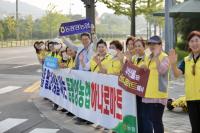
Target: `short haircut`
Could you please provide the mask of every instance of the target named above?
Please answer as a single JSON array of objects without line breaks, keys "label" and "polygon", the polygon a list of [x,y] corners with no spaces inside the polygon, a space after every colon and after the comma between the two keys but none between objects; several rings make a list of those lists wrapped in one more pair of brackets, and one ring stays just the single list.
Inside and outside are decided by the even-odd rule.
[{"label": "short haircut", "polygon": [[102,39],[101,39],[97,42],[97,46],[96,47],[100,46],[98,45],[100,44],[104,44],[107,48],[107,43]]},{"label": "short haircut", "polygon": [[193,31],[188,35],[187,39],[188,43],[192,38],[192,37],[196,36],[200,38],[200,31]]},{"label": "short haircut", "polygon": [[40,41],[39,44],[44,43],[43,41]]},{"label": "short haircut", "polygon": [[135,38],[132,36],[131,36],[127,38],[126,42],[126,46],[127,46],[129,41],[132,40],[134,43]]},{"label": "short haircut", "polygon": [[187,37],[187,45],[186,46],[189,52],[191,52],[191,49],[189,47],[189,41],[195,36],[199,37],[200,39],[200,31],[192,31],[192,33],[191,31]]},{"label": "short haircut", "polygon": [[90,33],[85,32],[81,34],[80,37],[82,38],[83,36],[87,36],[90,40],[91,38]]},{"label": "short haircut", "polygon": [[140,39],[136,39],[134,42],[134,44],[137,42],[141,42],[142,45],[145,49],[145,40],[144,42],[143,38],[138,38]]},{"label": "short haircut", "polygon": [[123,50],[123,47],[120,41],[116,40],[114,40],[110,42],[110,45],[114,45],[116,48],[117,49],[121,51]]}]

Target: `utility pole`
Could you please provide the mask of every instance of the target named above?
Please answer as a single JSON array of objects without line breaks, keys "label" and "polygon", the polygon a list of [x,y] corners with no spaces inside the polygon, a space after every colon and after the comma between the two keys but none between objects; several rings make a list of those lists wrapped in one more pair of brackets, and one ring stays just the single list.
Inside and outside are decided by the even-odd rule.
[{"label": "utility pole", "polygon": [[85,4],[86,12],[86,18],[90,19],[93,25],[94,24],[95,26],[95,3],[98,1],[96,0],[80,0]]},{"label": "utility pole", "polygon": [[173,49],[174,38],[173,40],[174,36],[174,22],[172,18],[170,18],[169,14],[169,10],[173,5],[173,0],[165,0],[165,51],[168,52],[172,47]]},{"label": "utility pole", "polygon": [[131,34],[132,36],[136,36],[136,31],[135,26],[136,28],[135,23],[136,23],[135,20],[136,13],[135,12],[135,8],[136,0],[132,0],[131,7]]},{"label": "utility pole", "polygon": [[19,30],[18,17],[18,0],[16,0],[16,39],[19,40]]}]

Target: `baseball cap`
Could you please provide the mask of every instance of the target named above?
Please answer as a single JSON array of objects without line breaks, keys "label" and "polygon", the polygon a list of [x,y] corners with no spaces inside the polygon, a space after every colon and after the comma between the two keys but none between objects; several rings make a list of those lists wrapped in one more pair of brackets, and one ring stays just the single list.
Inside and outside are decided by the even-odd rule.
[{"label": "baseball cap", "polygon": [[161,38],[158,36],[152,36],[152,38],[151,36],[147,42],[149,44],[161,44],[162,42]]}]

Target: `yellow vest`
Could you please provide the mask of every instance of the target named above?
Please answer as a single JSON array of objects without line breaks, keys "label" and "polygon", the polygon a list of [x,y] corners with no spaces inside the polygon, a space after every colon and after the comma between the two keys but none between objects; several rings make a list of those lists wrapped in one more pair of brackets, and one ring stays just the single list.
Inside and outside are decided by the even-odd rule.
[{"label": "yellow vest", "polygon": [[75,60],[74,60],[70,57],[67,67],[67,68],[71,68],[69,69],[75,68]]},{"label": "yellow vest", "polygon": [[37,55],[39,60],[40,59],[41,60],[45,59],[45,58],[48,54],[48,52],[44,50],[40,51]]},{"label": "yellow vest", "polygon": [[[94,59],[93,57],[90,61],[90,66],[91,72],[97,72],[98,73],[100,69],[99,68],[99,67],[94,60]],[[107,69],[109,66],[109,64],[111,60],[111,57],[108,53],[103,60],[101,62],[102,66]]]},{"label": "yellow vest", "polygon": [[70,56],[69,60],[68,58],[66,62],[62,62],[64,63],[64,67],[66,68],[70,68],[71,69],[75,68],[75,60],[73,60]]},{"label": "yellow vest", "polygon": [[[167,98],[168,96],[167,90],[168,86],[169,72],[168,72],[164,75],[159,75],[159,72],[158,72],[156,63],[153,59],[152,61],[150,55],[145,62],[146,62],[145,64],[147,65],[150,70],[150,72],[147,86],[145,96],[145,98]],[[166,57],[168,57],[166,56],[168,55],[163,52],[161,52],[161,53],[158,58],[159,58],[160,62],[161,61]]]},{"label": "yellow vest", "polygon": [[192,56],[193,55],[190,55],[184,58],[185,64],[185,87],[186,99],[187,101],[196,100],[200,100],[200,59],[198,59],[197,63],[196,61],[195,71],[195,75],[192,74],[192,68],[194,64],[194,62]]},{"label": "yellow vest", "polygon": [[139,63],[137,65],[137,61],[138,57],[137,56],[133,56],[132,59],[132,63],[137,66],[139,67],[143,65],[145,65],[146,59],[147,61],[147,57],[148,56],[144,55]]},{"label": "yellow vest", "polygon": [[122,69],[122,64],[120,60],[118,59],[120,58],[112,58],[110,61],[109,66],[107,70],[107,74],[110,74],[119,75]]},{"label": "yellow vest", "polygon": [[62,64],[62,57],[58,54],[54,54],[54,56],[52,56],[52,52],[51,52],[47,55],[50,56],[51,56],[58,59],[58,62],[59,66],[61,62]]}]

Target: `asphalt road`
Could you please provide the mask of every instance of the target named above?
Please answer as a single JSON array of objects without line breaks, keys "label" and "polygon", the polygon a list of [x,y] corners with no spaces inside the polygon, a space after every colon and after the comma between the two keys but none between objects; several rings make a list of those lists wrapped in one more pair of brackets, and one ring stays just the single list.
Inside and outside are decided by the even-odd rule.
[{"label": "asphalt road", "polygon": [[18,47],[14,48],[1,48],[0,51],[0,109],[0,133],[58,133],[71,133],[69,130],[63,129],[61,127],[49,120],[44,116],[42,114],[35,105],[32,100],[33,93],[29,92],[24,92],[28,87],[40,79],[41,70],[36,57],[34,49],[31,47]]}]

